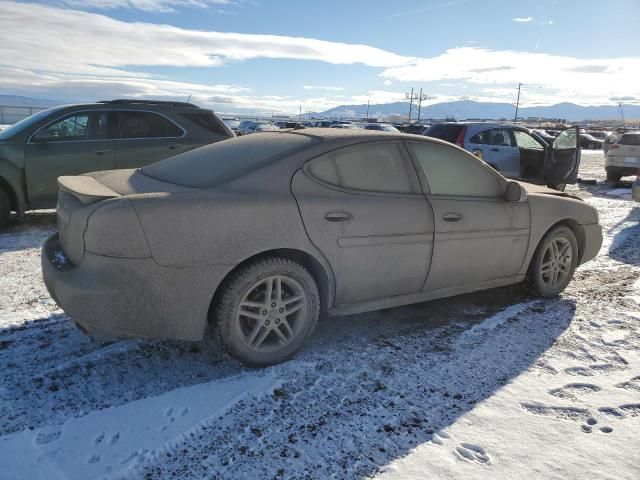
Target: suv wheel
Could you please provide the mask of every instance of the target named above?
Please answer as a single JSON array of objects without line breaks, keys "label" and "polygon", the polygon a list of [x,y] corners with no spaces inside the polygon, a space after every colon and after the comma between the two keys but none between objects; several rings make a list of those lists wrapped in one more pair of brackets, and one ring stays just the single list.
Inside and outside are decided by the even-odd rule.
[{"label": "suv wheel", "polygon": [[558,226],[549,231],[542,239],[535,253],[530,265],[528,275],[528,282],[537,293],[545,297],[555,297],[564,290],[571,279],[578,262],[578,247],[575,235],[571,229],[565,226]]},{"label": "suv wheel", "polygon": [[6,227],[9,221],[11,209],[10,199],[8,195],[4,189],[0,188],[0,228]]},{"label": "suv wheel", "polygon": [[236,271],[223,287],[215,312],[216,327],[224,347],[231,356],[248,366],[261,367],[279,363],[292,357],[303,345],[315,329],[319,315],[320,298],[317,286],[312,276],[302,265],[285,258],[273,257],[254,262]]}]

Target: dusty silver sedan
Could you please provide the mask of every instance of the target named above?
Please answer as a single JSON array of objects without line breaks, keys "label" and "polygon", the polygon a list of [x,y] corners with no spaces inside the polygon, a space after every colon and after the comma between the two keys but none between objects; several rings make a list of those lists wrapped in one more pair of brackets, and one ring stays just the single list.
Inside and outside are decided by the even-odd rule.
[{"label": "dusty silver sedan", "polygon": [[[58,303],[88,334],[201,340],[208,326],[217,332],[228,352],[246,365],[261,366],[283,361],[293,355],[312,333],[321,314],[342,315],[430,300],[527,280],[543,296],[556,296],[568,285],[576,266],[596,256],[603,240],[596,210],[576,197],[542,187],[509,181],[465,150],[435,139],[412,135],[336,129],[309,129],[257,134],[219,142],[137,170],[116,170],[59,178],[58,231],[43,247],[42,266],[47,288]],[[576,152],[557,152],[567,158]]]}]

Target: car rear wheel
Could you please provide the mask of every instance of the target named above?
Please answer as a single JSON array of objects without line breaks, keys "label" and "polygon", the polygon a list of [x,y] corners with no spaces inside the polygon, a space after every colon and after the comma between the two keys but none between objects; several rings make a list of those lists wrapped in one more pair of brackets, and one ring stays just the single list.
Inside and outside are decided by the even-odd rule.
[{"label": "car rear wheel", "polygon": [[257,261],[246,266],[235,272],[223,288],[215,311],[217,329],[224,348],[233,357],[248,366],[261,367],[279,363],[292,357],[304,344],[314,330],[318,321],[320,300],[318,289],[313,277],[302,265],[285,258],[275,257]]},{"label": "car rear wheel", "polygon": [[8,195],[4,189],[0,188],[0,228],[6,227],[9,221],[11,209],[10,199]]},{"label": "car rear wheel", "polygon": [[537,293],[545,297],[555,297],[564,290],[570,281],[577,266],[578,258],[578,245],[575,235],[571,229],[565,226],[558,226],[549,231],[543,238],[538,247],[531,262],[528,274],[528,282]]}]

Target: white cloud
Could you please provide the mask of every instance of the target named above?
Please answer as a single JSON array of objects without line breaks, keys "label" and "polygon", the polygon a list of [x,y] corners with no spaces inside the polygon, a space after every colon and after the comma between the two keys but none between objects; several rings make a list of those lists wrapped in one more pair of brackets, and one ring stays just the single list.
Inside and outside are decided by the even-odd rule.
[{"label": "white cloud", "polygon": [[344,90],[344,87],[336,86],[321,86],[309,85],[305,85],[304,84],[303,89],[308,90],[312,90],[333,91],[340,91]]},{"label": "white cloud", "polygon": [[534,18],[530,16],[528,17],[517,17],[512,19],[513,22],[520,23],[527,23],[533,21],[534,19]]},{"label": "white cloud", "polygon": [[484,85],[511,86],[520,82],[524,83],[531,91],[545,89],[543,93],[549,103],[560,101],[573,101],[579,103],[610,103],[610,97],[623,94],[634,96],[640,95],[640,85],[637,81],[640,75],[640,57],[615,58],[578,59],[573,57],[505,50],[493,50],[482,48],[462,47],[448,50],[439,56],[415,60],[405,65],[388,68],[381,74],[385,79],[408,82],[429,82],[453,80],[462,80],[474,86]]},{"label": "white cloud", "polygon": [[167,13],[172,12],[178,7],[208,8],[214,6],[229,5],[235,3],[235,0],[58,0],[58,3],[64,6],[74,8],[84,8],[104,10],[125,9],[131,9],[149,12]]}]

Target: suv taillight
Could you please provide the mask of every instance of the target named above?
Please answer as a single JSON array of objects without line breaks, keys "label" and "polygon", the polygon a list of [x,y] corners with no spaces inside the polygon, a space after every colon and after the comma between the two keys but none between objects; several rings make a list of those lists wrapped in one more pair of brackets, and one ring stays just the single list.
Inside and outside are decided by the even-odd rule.
[{"label": "suv taillight", "polygon": [[455,144],[462,148],[464,148],[464,140],[466,133],[467,127],[463,126],[460,131],[456,139]]},{"label": "suv taillight", "polygon": [[618,144],[613,144],[610,146],[610,150],[614,150],[620,148],[620,145]]}]

